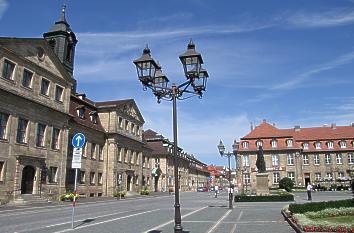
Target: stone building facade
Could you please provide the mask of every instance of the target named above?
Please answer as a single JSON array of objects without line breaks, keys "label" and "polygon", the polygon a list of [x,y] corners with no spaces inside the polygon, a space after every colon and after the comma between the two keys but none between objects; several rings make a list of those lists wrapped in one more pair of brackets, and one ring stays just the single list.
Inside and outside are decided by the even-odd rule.
[{"label": "stone building facade", "polygon": [[[174,189],[174,169],[173,146],[173,142],[154,131],[150,129],[145,131],[143,135],[148,147],[151,149],[152,181],[152,190],[159,191],[166,191],[170,189]],[[196,191],[198,187],[207,187],[209,174],[207,169],[207,165],[198,160],[193,156],[186,153],[180,148],[178,148],[178,154],[179,158],[178,169],[180,188],[181,191]]]},{"label": "stone building facade", "polygon": [[308,182],[326,186],[339,185],[348,186],[354,170],[354,125],[346,126],[337,126],[333,124],[329,126],[307,128],[303,128],[296,126],[291,129],[280,129],[264,121],[240,140],[238,159],[238,175],[243,177],[242,182],[239,184],[243,190],[252,190],[255,188],[256,176],[257,171],[256,167],[257,151],[262,147],[268,174],[269,187],[278,187],[280,179],[287,177],[294,181],[295,186],[304,187]]}]

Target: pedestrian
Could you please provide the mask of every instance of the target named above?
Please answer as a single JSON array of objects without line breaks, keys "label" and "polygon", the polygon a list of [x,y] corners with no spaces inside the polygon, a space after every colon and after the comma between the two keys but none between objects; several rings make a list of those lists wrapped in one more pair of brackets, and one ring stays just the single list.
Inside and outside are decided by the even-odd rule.
[{"label": "pedestrian", "polygon": [[215,188],[214,192],[215,190],[215,197],[216,199],[219,191],[219,189],[218,185],[215,185],[214,190]]},{"label": "pedestrian", "polygon": [[308,201],[311,201],[312,199],[311,192],[313,188],[313,187],[310,182],[309,182],[307,186],[307,191]]}]

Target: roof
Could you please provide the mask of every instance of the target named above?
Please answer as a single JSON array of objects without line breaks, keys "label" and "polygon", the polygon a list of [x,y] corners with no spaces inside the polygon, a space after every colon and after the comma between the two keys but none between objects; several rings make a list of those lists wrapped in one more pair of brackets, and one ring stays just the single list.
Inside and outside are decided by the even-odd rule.
[{"label": "roof", "polygon": [[[93,123],[91,120],[90,113],[92,112],[96,112],[97,110],[95,106],[90,103],[91,101],[86,98],[83,100],[78,97],[74,95],[71,95],[70,102],[70,108],[69,112],[72,117],[71,121],[78,124],[82,125],[86,127],[94,129],[98,131],[105,132],[105,131],[101,124],[100,119],[101,118],[97,117],[97,123]],[[81,107],[85,107],[86,111],[85,112],[84,118],[80,118],[77,113],[77,109]]]}]

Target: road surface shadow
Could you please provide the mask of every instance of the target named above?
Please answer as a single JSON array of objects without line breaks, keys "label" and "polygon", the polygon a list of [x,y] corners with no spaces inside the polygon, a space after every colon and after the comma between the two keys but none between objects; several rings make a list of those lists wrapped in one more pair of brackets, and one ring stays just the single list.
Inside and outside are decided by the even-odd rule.
[{"label": "road surface shadow", "polygon": [[83,220],[81,223],[74,227],[78,227],[84,225],[88,223],[90,223],[96,220],[92,218],[88,218],[88,219]]},{"label": "road surface shadow", "polygon": [[[149,233],[162,233],[162,231],[160,230],[154,230],[152,231],[147,232]],[[190,231],[184,231],[183,229],[182,233],[190,233]]]}]

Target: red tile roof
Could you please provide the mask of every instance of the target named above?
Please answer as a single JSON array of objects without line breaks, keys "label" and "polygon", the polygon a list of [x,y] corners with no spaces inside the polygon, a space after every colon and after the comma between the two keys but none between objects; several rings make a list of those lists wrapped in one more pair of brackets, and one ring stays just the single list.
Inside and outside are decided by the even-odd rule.
[{"label": "red tile roof", "polygon": [[[343,150],[353,150],[354,130],[354,126],[337,126],[333,125],[330,127],[322,127],[300,128],[301,127],[290,129],[279,129],[272,125],[264,121],[248,134],[241,139],[240,146],[240,151],[250,151],[257,150],[256,144],[257,140],[262,140],[263,144],[263,149],[268,150],[297,149],[301,149],[304,142],[309,143],[309,149],[303,151],[320,151]],[[345,148],[340,148],[339,142],[345,140],[348,146]],[[329,149],[327,145],[327,141],[332,141],[334,145],[334,149]],[[277,148],[271,148],[271,141],[275,139],[277,142]],[[289,139],[293,140],[293,147],[288,147],[286,142]],[[243,148],[242,142],[245,141],[249,142],[249,148]],[[315,149],[315,142],[321,142],[321,149]]]}]

